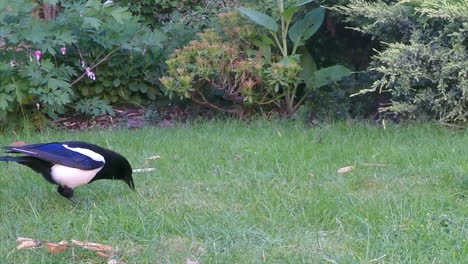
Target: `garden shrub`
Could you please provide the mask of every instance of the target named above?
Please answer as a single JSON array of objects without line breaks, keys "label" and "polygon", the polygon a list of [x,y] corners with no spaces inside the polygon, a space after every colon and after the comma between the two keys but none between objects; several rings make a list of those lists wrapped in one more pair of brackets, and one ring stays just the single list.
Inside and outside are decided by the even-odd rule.
[{"label": "garden shrub", "polygon": [[6,121],[20,111],[55,117],[78,103],[77,111],[95,115],[111,112],[108,103],[146,99],[155,99],[157,91],[147,76],[157,62],[165,35],[156,30],[152,30],[144,25],[125,8],[114,5],[102,4],[99,0],[77,1],[48,1],[42,4],[54,5],[58,11],[55,16],[37,16],[37,10],[44,10],[43,6],[39,6],[33,1],[26,0],[10,1],[0,0],[0,120]]},{"label": "garden shrub", "polygon": [[287,116],[292,115],[310,94],[313,90],[338,80],[350,73],[345,67],[337,65],[317,70],[314,60],[307,51],[301,49],[307,39],[311,37],[321,25],[324,15],[324,8],[316,8],[293,20],[294,15],[301,6],[313,1],[304,1],[287,6],[280,4],[281,23],[279,27],[274,19],[263,13],[251,9],[243,8],[237,9],[245,16],[263,28],[255,27],[244,22],[234,13],[220,15],[220,30],[210,29],[201,34],[201,40],[192,42],[189,46],[176,52],[173,57],[167,63],[169,68],[168,75],[160,79],[168,90],[169,95],[175,93],[191,99],[196,102],[219,110],[231,112],[239,112],[238,107],[229,110],[207,102],[216,94],[236,105],[245,110],[245,106],[254,107],[269,105],[274,106]]},{"label": "garden shrub", "polygon": [[378,75],[378,79],[374,81],[371,89],[362,90],[361,93],[371,92],[390,93],[391,103],[380,108],[382,112],[394,113],[404,117],[437,119],[442,122],[451,122],[466,123],[468,119],[468,55],[467,50],[468,22],[468,2],[459,0],[445,1],[437,0],[427,1],[411,0],[394,3],[386,3],[382,1],[373,2],[360,0],[353,0],[348,5],[338,8],[341,12],[349,16],[349,20],[357,23],[357,30],[378,37],[384,44],[384,49],[374,56],[369,70]]},{"label": "garden shrub", "polygon": [[233,12],[220,14],[220,25],[224,30],[224,34],[213,29],[208,29],[199,34],[199,40],[192,41],[184,48],[176,50],[170,59],[166,61],[168,68],[168,75],[159,79],[166,88],[166,94],[171,97],[175,95],[188,98],[197,103],[220,111],[243,115],[247,104],[259,104],[263,103],[258,91],[264,88],[259,81],[260,58],[251,57],[246,53],[253,48],[251,40],[255,33],[252,26],[242,24],[239,14]]}]

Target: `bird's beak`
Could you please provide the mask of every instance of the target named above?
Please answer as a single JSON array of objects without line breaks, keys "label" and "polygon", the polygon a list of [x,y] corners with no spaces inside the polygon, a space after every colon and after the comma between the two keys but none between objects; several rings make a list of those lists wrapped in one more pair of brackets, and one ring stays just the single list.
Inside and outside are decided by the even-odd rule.
[{"label": "bird's beak", "polygon": [[129,177],[125,178],[125,182],[127,183],[130,188],[134,190],[135,188],[135,187],[132,176],[130,175]]}]

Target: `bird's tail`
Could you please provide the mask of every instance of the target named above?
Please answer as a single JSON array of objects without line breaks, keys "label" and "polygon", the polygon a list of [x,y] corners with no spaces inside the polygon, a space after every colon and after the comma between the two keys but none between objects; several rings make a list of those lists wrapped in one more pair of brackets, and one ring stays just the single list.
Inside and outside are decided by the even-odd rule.
[{"label": "bird's tail", "polygon": [[13,162],[23,162],[25,161],[23,157],[19,157],[5,156],[0,156],[0,161]]}]

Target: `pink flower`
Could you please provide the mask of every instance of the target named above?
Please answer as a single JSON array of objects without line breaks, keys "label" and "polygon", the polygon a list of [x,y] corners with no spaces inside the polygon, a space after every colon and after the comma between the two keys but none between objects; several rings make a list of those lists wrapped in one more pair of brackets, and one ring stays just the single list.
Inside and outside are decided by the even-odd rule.
[{"label": "pink flower", "polygon": [[95,73],[91,71],[90,67],[87,67],[85,68],[87,76],[91,79],[94,80],[96,79]]},{"label": "pink flower", "polygon": [[66,54],[66,50],[67,50],[65,46],[60,49],[60,50],[63,56],[64,55]]},{"label": "pink flower", "polygon": [[37,63],[40,64],[40,60],[42,55],[42,52],[40,50],[36,50],[34,53],[34,54],[36,58]]}]

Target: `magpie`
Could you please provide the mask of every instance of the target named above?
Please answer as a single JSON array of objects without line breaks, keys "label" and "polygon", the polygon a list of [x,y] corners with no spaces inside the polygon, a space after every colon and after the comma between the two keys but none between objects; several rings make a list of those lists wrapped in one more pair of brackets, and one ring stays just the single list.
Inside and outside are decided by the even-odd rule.
[{"label": "magpie", "polygon": [[50,183],[58,185],[57,190],[59,194],[77,203],[80,201],[73,194],[76,187],[87,184],[100,179],[112,179],[123,180],[132,189],[136,189],[132,177],[132,169],[127,159],[121,155],[115,152],[90,143],[78,141],[70,141],[68,142],[57,142],[16,146],[7,146],[3,147],[7,153],[22,154],[22,156],[0,156],[0,161],[16,162],[26,166],[39,173]]}]

